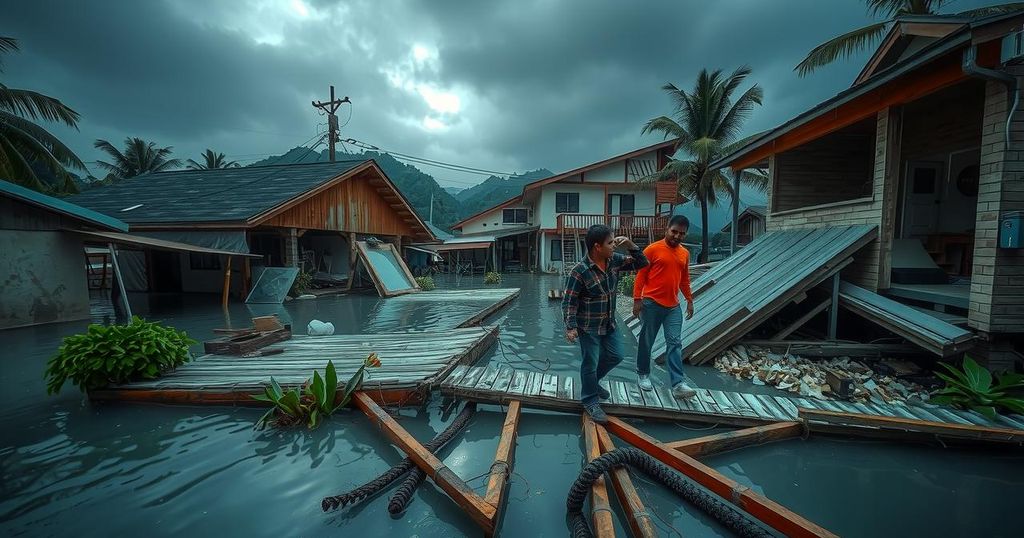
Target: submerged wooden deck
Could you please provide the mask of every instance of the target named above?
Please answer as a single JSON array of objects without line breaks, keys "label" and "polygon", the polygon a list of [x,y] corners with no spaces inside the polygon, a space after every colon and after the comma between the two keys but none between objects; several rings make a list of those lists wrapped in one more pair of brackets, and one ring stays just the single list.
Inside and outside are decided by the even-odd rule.
[{"label": "submerged wooden deck", "polygon": [[[992,421],[975,412],[923,406],[866,404],[698,389],[698,397],[683,401],[674,399],[666,386],[657,384],[654,391],[642,391],[635,383],[610,380],[609,385],[610,398],[601,405],[610,414],[622,417],[652,418],[736,425],[751,425],[800,420],[798,408],[831,412],[859,414],[934,422],[945,424],[1016,430],[1024,442],[1024,416],[1015,415]],[[440,384],[442,394],[485,403],[502,404],[517,400],[527,407],[560,411],[581,412],[580,389],[576,374],[562,375],[515,369],[507,366],[491,364],[487,366],[459,366]]]},{"label": "submerged wooden deck", "polygon": [[420,403],[428,392],[459,364],[470,364],[495,344],[498,330],[495,326],[424,332],[398,332],[387,334],[334,335],[320,337],[296,336],[272,346],[285,349],[281,354],[258,357],[243,357],[228,355],[204,355],[157,379],[134,382],[90,393],[90,398],[104,400],[122,400],[193,404],[250,402],[252,394],[261,393],[272,375],[283,387],[298,386],[311,377],[314,370],[323,372],[329,359],[336,365],[340,383],[351,377],[369,354],[376,352],[382,367],[367,370],[368,376],[364,381],[363,390],[381,403]]}]

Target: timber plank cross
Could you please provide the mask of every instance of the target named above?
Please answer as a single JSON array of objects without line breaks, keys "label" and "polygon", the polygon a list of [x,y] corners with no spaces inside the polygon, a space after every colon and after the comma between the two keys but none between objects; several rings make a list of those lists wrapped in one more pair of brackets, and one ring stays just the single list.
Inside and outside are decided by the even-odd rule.
[{"label": "timber plank cross", "polygon": [[[591,487],[591,510],[593,533],[598,538],[613,538],[615,535],[608,491],[604,476],[597,478]],[[595,424],[585,413],[582,419],[583,432],[585,444],[586,458],[588,463],[601,456],[602,452]]]},{"label": "timber plank cross", "polygon": [[[632,481],[628,471],[624,468],[615,468],[609,473],[615,493],[621,507],[628,517],[632,535],[636,537],[654,537],[659,536],[650,515],[646,510]],[[598,425],[594,425],[602,453],[614,451],[615,447],[606,429]],[[593,423],[589,417],[585,415],[584,420]]]},{"label": "timber plank cross", "polygon": [[361,391],[354,394],[355,405],[361,410],[422,470],[483,529],[486,535],[491,536],[495,534],[507,500],[508,480],[514,460],[520,407],[519,402],[512,402],[507,412],[495,459],[492,465],[486,493],[482,498],[439,459],[421,444],[379,406],[369,395]]}]

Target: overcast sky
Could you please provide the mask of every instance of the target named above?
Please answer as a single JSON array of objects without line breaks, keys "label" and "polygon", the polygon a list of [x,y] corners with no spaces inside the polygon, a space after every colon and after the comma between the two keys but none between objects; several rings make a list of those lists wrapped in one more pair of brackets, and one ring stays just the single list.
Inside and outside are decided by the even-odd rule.
[{"label": "overcast sky", "polygon": [[[60,99],[83,116],[78,131],[49,125],[86,162],[104,157],[92,146],[96,138],[108,139],[119,147],[126,136],[136,136],[174,147],[175,157],[196,159],[209,147],[245,164],[313,140],[326,123],[309,102],[326,98],[329,85],[354,102],[339,109],[343,138],[354,138],[388,150],[497,171],[517,172],[544,167],[560,172],[661,140],[655,135],[640,136],[644,121],[672,110],[660,86],[669,81],[688,89],[701,68],[731,70],[745,63],[753,68],[752,80],[764,88],[765,104],[748,119],[747,133],[772,127],[849,86],[866,56],[839,63],[800,80],[791,68],[817,43],[871,21],[861,0],[822,0],[516,1],[151,0],[95,1],[0,0],[0,34],[20,39],[21,53],[6,57],[1,81],[9,86],[36,90]],[[465,187],[484,178],[421,166],[444,186]],[[952,2],[946,11],[957,11],[993,2],[962,0]]]}]

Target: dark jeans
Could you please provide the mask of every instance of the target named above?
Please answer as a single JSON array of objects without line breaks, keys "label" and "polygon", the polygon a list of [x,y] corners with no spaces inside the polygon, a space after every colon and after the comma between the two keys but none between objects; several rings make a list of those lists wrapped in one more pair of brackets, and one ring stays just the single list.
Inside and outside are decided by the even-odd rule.
[{"label": "dark jeans", "polygon": [[685,381],[682,362],[681,332],[683,317],[683,312],[679,305],[669,308],[662,306],[652,299],[644,298],[640,317],[642,326],[638,340],[637,371],[642,375],[649,375],[651,370],[650,364],[652,348],[659,331],[663,329],[666,343],[666,362],[669,370],[671,387]]},{"label": "dark jeans", "polygon": [[582,352],[581,375],[581,401],[586,405],[599,402],[599,381],[618,364],[623,360],[623,344],[621,332],[617,328],[604,336],[578,330],[578,338]]}]

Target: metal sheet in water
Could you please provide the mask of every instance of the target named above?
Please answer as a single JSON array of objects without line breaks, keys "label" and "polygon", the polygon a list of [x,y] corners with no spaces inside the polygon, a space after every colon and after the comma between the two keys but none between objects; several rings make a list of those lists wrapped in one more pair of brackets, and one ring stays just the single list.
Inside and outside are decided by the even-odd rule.
[{"label": "metal sheet in water", "polygon": [[290,267],[286,268],[280,267],[267,267],[260,274],[249,295],[246,299],[246,303],[263,303],[278,304],[282,303],[298,273],[298,268]]}]

